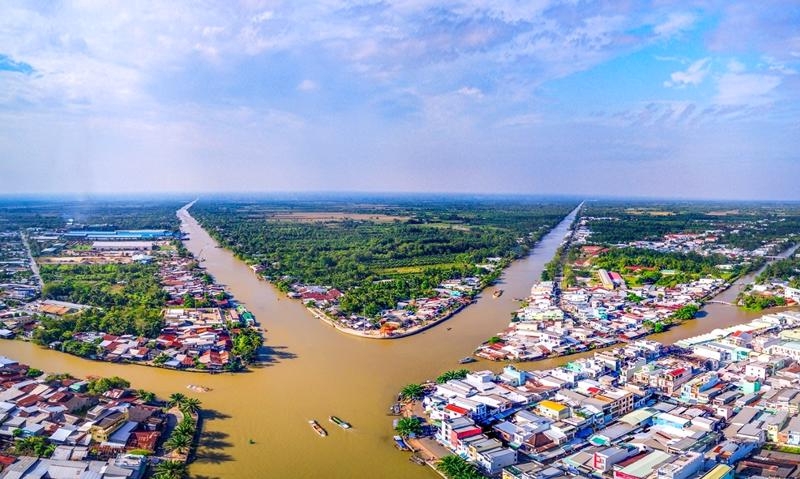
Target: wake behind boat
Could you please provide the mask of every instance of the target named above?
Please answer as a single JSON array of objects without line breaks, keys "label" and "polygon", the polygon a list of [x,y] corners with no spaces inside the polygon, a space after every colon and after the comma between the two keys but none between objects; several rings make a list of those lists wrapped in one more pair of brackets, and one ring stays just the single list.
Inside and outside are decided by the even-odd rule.
[{"label": "wake behind boat", "polygon": [[322,437],[326,437],[327,435],[327,431],[323,428],[320,425],[316,420],[309,420],[308,422],[312,428],[318,435]]},{"label": "wake behind boat", "polygon": [[351,425],[345,421],[341,419],[336,416],[329,416],[329,421],[339,426],[344,429],[348,429],[351,428]]}]

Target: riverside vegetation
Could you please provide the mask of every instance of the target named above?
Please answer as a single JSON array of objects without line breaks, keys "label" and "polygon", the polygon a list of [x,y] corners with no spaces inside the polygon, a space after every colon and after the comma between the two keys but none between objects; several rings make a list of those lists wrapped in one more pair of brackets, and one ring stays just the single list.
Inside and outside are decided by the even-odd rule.
[{"label": "riverside vegetation", "polygon": [[[434,201],[423,198],[368,198],[356,203],[344,200],[316,201],[273,200],[205,203],[201,201],[192,207],[192,213],[209,233],[238,256],[259,267],[263,275],[284,292],[296,283],[334,287],[346,292],[340,301],[341,312],[372,317],[404,300],[432,295],[434,290],[443,280],[473,276],[480,276],[484,285],[496,279],[508,262],[525,254],[537,241],[576,205],[571,202],[543,202],[531,199],[483,199],[451,198]],[[492,268],[481,266],[489,257],[499,260]]]}]

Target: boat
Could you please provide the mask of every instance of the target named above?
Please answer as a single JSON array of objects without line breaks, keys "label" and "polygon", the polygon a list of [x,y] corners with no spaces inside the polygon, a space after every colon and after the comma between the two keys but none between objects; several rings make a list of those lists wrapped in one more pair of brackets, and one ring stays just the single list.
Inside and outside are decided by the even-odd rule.
[{"label": "boat", "polygon": [[189,384],[188,386],[187,384],[187,389],[189,389],[195,392],[207,392],[211,391],[211,388],[210,388],[203,386],[193,384]]},{"label": "boat", "polygon": [[414,463],[422,466],[426,465],[426,461],[421,457],[415,454],[409,457],[409,460]]},{"label": "boat", "polygon": [[396,434],[393,438],[395,442],[395,445],[398,449],[403,450],[407,450],[409,449],[407,445],[401,436],[397,435]]},{"label": "boat", "polygon": [[348,429],[351,428],[351,425],[345,421],[341,419],[336,416],[329,416],[329,421],[339,426],[344,429]]},{"label": "boat", "polygon": [[493,294],[493,297],[496,298],[500,297],[503,293],[505,291],[501,289],[497,289]]},{"label": "boat", "polygon": [[249,444],[255,444],[255,441],[253,439],[249,439]]},{"label": "boat", "polygon": [[318,435],[322,437],[326,437],[327,435],[327,431],[319,425],[319,423],[315,420],[308,420],[309,424],[312,428]]},{"label": "boat", "polygon": [[466,364],[478,361],[475,358],[471,357],[465,357],[459,360],[459,364]]}]

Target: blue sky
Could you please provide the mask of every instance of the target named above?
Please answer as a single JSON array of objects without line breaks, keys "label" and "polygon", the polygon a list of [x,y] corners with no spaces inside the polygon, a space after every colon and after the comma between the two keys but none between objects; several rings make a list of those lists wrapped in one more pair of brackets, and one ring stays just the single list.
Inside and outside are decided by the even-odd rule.
[{"label": "blue sky", "polygon": [[77,193],[197,191],[421,191],[800,200],[800,5],[796,2],[668,1],[426,1],[366,2],[339,0],[300,2],[245,0],[217,2],[3,2],[0,8],[0,180],[6,193],[66,192]]}]

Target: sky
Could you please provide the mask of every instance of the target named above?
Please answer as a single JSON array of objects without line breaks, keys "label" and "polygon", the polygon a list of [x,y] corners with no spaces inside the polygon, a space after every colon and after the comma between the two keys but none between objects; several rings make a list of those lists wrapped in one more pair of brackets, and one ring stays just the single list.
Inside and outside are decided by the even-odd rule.
[{"label": "sky", "polygon": [[457,1],[401,0],[390,2],[335,0],[305,1],[6,1],[0,2],[0,194],[66,193],[352,191],[377,192],[454,192],[696,198],[800,200],[800,1],[653,1],[509,0]]}]

